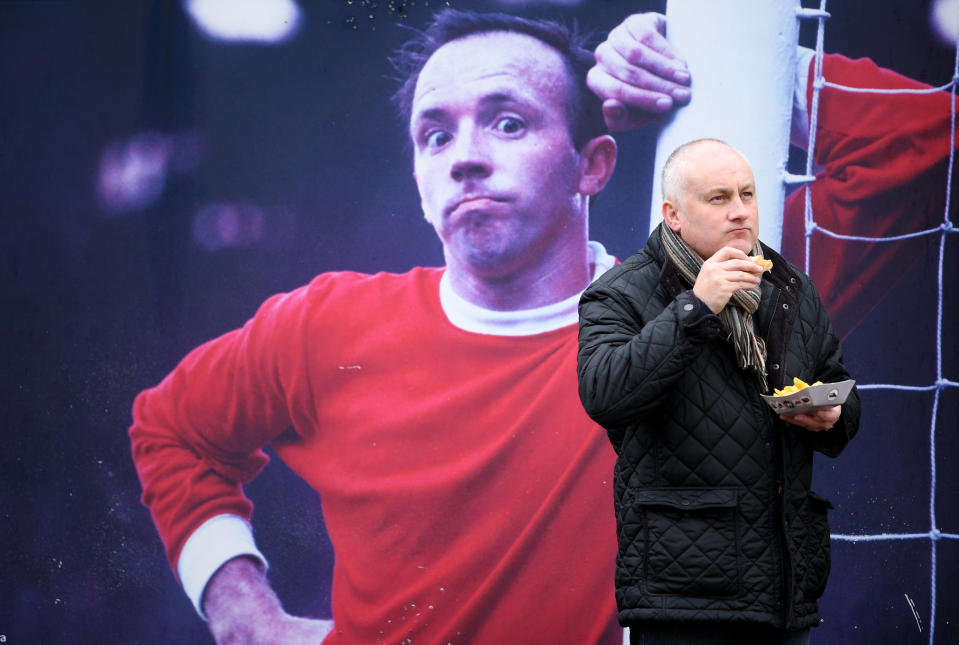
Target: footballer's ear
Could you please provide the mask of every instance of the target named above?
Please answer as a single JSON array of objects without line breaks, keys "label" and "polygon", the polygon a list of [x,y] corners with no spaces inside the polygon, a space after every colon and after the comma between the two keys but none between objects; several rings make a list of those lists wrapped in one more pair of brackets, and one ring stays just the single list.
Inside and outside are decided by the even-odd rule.
[{"label": "footballer's ear", "polygon": [[599,193],[607,184],[614,170],[617,156],[617,146],[614,139],[608,135],[603,135],[589,140],[583,147],[580,153],[582,161],[579,184],[579,193],[589,196],[593,196]]}]

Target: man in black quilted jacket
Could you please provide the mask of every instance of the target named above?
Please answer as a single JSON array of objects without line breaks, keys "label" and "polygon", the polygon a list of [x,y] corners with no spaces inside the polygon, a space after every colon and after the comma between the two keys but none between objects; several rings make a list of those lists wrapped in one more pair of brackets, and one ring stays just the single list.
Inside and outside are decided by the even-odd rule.
[{"label": "man in black quilted jacket", "polygon": [[[673,153],[663,168],[663,223],[652,233],[645,248],[596,280],[581,298],[578,364],[580,397],[588,413],[606,429],[618,456],[615,473],[615,504],[619,542],[616,591],[620,622],[629,627],[633,644],[809,643],[809,628],[819,623],[817,600],[824,590],[829,569],[828,501],[811,490],[813,452],[836,457],[857,431],[861,404],[855,388],[843,404],[778,417],[760,396],[800,378],[809,383],[848,380],[838,340],[809,277],[760,242],[754,177],[746,158],[722,141],[706,139],[687,143]],[[773,262],[767,272],[749,258],[758,254]]]}]

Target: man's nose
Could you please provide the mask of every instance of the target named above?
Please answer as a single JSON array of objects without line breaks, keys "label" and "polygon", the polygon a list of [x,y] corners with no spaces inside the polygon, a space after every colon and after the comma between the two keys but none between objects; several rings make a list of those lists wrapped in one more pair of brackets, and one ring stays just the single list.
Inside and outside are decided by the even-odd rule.
[{"label": "man's nose", "polygon": [[457,181],[488,177],[491,173],[492,167],[488,149],[481,132],[475,128],[463,128],[453,145],[453,156],[451,168],[451,177]]},{"label": "man's nose", "polygon": [[738,195],[733,197],[730,203],[731,207],[728,212],[728,217],[731,219],[743,219],[749,216],[750,212],[750,206]]}]

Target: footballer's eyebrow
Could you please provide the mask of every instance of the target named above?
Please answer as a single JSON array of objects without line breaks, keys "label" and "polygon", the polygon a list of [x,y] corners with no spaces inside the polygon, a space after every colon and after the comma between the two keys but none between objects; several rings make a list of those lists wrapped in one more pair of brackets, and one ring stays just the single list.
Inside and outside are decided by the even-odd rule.
[{"label": "footballer's eyebrow", "polygon": [[480,110],[483,112],[494,112],[501,109],[510,107],[521,110],[524,116],[535,120],[537,115],[541,115],[543,108],[534,100],[525,94],[508,91],[497,91],[483,96],[480,100]]},{"label": "footballer's eyebrow", "polygon": [[[512,104],[533,105],[530,101],[525,99],[520,95],[507,91],[497,91],[484,95],[479,100],[479,105],[481,110],[486,110],[493,109]],[[412,123],[423,121],[433,121],[442,120],[449,110],[439,106],[434,107],[428,107],[413,114]]]},{"label": "footballer's eyebrow", "polygon": [[499,91],[483,96],[480,101],[481,105],[494,105],[496,106],[509,103],[527,103],[522,97],[511,92],[503,91]]}]

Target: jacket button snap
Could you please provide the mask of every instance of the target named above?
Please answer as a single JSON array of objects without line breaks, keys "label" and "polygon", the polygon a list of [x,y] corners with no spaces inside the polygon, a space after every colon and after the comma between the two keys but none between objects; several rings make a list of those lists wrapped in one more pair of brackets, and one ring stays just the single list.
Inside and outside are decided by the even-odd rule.
[{"label": "jacket button snap", "polygon": [[779,370],[780,366],[778,363],[773,363],[771,366],[773,370]]},{"label": "jacket button snap", "polygon": [[783,305],[783,309],[788,311],[789,307],[788,303],[784,303]]},{"label": "jacket button snap", "polygon": [[694,309],[694,305],[692,304],[688,304],[684,305],[683,309],[688,312],[693,310]]}]

